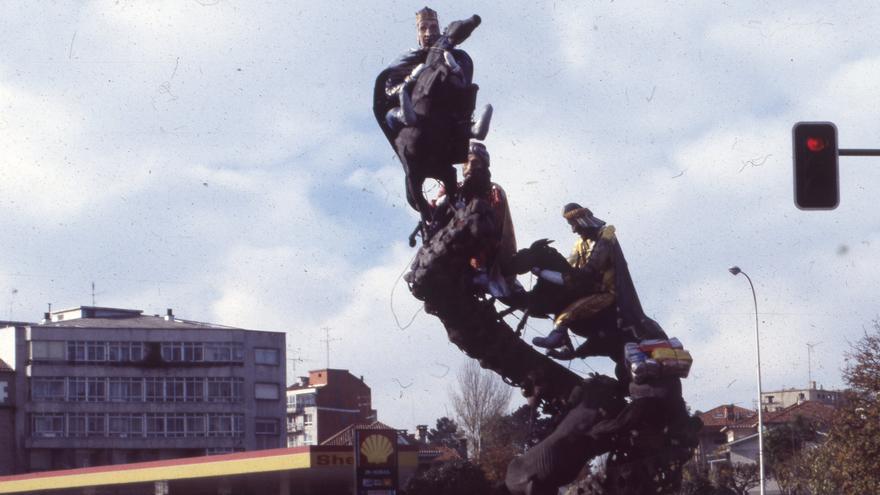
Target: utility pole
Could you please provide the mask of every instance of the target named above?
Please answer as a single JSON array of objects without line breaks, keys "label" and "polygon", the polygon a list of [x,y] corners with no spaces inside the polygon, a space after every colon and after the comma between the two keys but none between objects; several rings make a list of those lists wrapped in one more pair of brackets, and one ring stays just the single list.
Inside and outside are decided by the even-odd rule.
[{"label": "utility pole", "polygon": [[807,342],[806,344],[808,351],[808,389],[812,387],[812,382],[813,384],[811,373],[811,354],[814,347],[819,345],[823,342],[819,342],[813,343]]}]

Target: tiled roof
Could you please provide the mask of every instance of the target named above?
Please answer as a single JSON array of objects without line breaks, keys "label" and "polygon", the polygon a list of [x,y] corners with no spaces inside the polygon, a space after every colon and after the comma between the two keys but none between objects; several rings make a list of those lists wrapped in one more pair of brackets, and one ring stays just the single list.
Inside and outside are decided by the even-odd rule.
[{"label": "tiled roof", "polygon": [[835,407],[818,401],[805,401],[788,407],[779,411],[769,412],[764,415],[763,422],[766,424],[776,424],[793,422],[799,415],[809,420],[827,423],[831,421]]},{"label": "tiled roof", "polygon": [[743,420],[757,415],[756,411],[730,404],[728,405],[721,405],[699,415],[703,423],[704,427],[721,427],[733,425]]},{"label": "tiled roof", "polygon": [[12,367],[10,366],[5,362],[1,359],[0,360],[0,371],[14,371]]},{"label": "tiled roof", "polygon": [[444,462],[461,459],[461,455],[454,449],[444,446],[432,445],[424,445],[419,448],[418,455],[422,457],[430,458],[431,462]]},{"label": "tiled roof", "polygon": [[[379,430],[386,429],[395,430],[395,429],[383,423],[377,421],[370,424],[353,424],[341,430],[320,444],[323,445],[346,446],[353,446],[354,430],[356,429]],[[406,444],[405,440],[402,443],[400,437],[398,434],[398,444]]]}]

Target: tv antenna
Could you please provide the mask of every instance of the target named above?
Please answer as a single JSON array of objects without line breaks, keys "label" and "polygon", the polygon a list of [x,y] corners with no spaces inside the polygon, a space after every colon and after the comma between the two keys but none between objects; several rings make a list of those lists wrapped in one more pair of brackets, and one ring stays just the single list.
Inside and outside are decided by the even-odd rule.
[{"label": "tv antenna", "polygon": [[812,343],[807,341],[806,345],[808,350],[808,388],[811,388],[813,383],[812,379],[811,370],[811,357],[813,348],[821,344],[823,342],[816,342]]},{"label": "tv antenna", "polygon": [[294,354],[292,347],[288,345],[287,349],[287,353],[288,357],[285,359],[291,368],[290,380],[296,379],[296,364],[305,362],[305,360],[299,357],[301,353],[301,348],[297,347]]},{"label": "tv antenna", "polygon": [[326,349],[326,369],[330,370],[330,343],[336,341],[340,341],[343,339],[331,339],[329,336],[330,331],[330,327],[323,327],[325,334],[325,338],[321,341],[325,343]]}]

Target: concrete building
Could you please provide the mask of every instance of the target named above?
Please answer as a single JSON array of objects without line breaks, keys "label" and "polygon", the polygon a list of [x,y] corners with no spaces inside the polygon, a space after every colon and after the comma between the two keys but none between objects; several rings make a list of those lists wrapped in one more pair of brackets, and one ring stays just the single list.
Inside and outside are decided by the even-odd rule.
[{"label": "concrete building", "polygon": [[346,370],[338,369],[311,370],[308,377],[301,377],[300,383],[287,388],[287,445],[291,447],[309,445],[319,445],[332,436],[352,424],[368,424],[376,421],[377,417],[376,411],[371,408],[371,390],[364,382],[362,377],[356,377]]},{"label": "concrete building", "polygon": [[[0,446],[11,446],[15,444],[15,372],[7,363],[0,359]],[[15,457],[15,451],[11,448],[0,448],[0,475],[8,475],[16,472]]]},{"label": "concrete building", "polygon": [[783,410],[793,405],[808,401],[817,402],[833,406],[837,406],[841,400],[842,392],[835,390],[825,390],[821,387],[817,388],[815,380],[810,384],[810,388],[802,389],[798,389],[794,388],[775,391],[766,391],[761,394],[761,404],[762,410],[771,412]]},{"label": "concrete building", "polygon": [[256,331],[179,319],[172,314],[148,316],[137,310],[85,306],[46,314],[42,323],[10,326],[0,330],[0,357],[15,368],[14,389],[16,470],[20,472],[105,465],[284,447],[285,333]]}]

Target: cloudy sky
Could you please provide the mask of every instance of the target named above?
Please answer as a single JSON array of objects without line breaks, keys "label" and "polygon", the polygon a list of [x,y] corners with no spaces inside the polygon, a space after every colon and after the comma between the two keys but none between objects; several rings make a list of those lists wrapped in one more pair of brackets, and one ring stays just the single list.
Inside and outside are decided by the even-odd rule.
[{"label": "cloudy sky", "polygon": [[[97,305],[137,308],[156,314],[170,307],[182,318],[286,332],[297,374],[327,366],[325,334],[330,336],[330,365],[365,377],[382,421],[408,429],[450,413],[446,394],[464,357],[447,339],[439,321],[422,313],[400,277],[415,252],[405,241],[417,218],[405,203],[402,170],[371,115],[371,92],[375,75],[398,54],[416,45],[413,15],[425,2],[234,2],[222,0],[5,3],[0,4],[0,196],[0,319],[38,320],[46,309],[92,304],[92,281]],[[520,245],[548,236],[566,253],[574,239],[559,214],[564,202],[579,201],[616,227],[646,311],[693,352],[696,361],[684,392],[695,410],[732,402],[749,407],[755,394],[754,309],[747,281],[726,272],[732,263],[741,266],[755,282],[762,337],[763,380],[766,389],[807,385],[807,343],[814,343],[813,378],[827,388],[839,386],[843,352],[879,314],[876,283],[880,276],[880,219],[875,210],[880,171],[876,158],[841,158],[841,207],[831,212],[799,212],[792,202],[790,126],[800,120],[834,120],[843,147],[880,147],[880,45],[875,41],[880,12],[873,2],[733,2],[559,2],[435,3],[443,24],[478,12],[484,23],[463,46],[474,59],[480,103],[491,102],[497,109],[488,141],[494,178],[507,189]],[[605,359],[592,359],[571,365],[578,372],[610,370]],[[546,332],[547,324],[536,321],[525,336]]]}]

